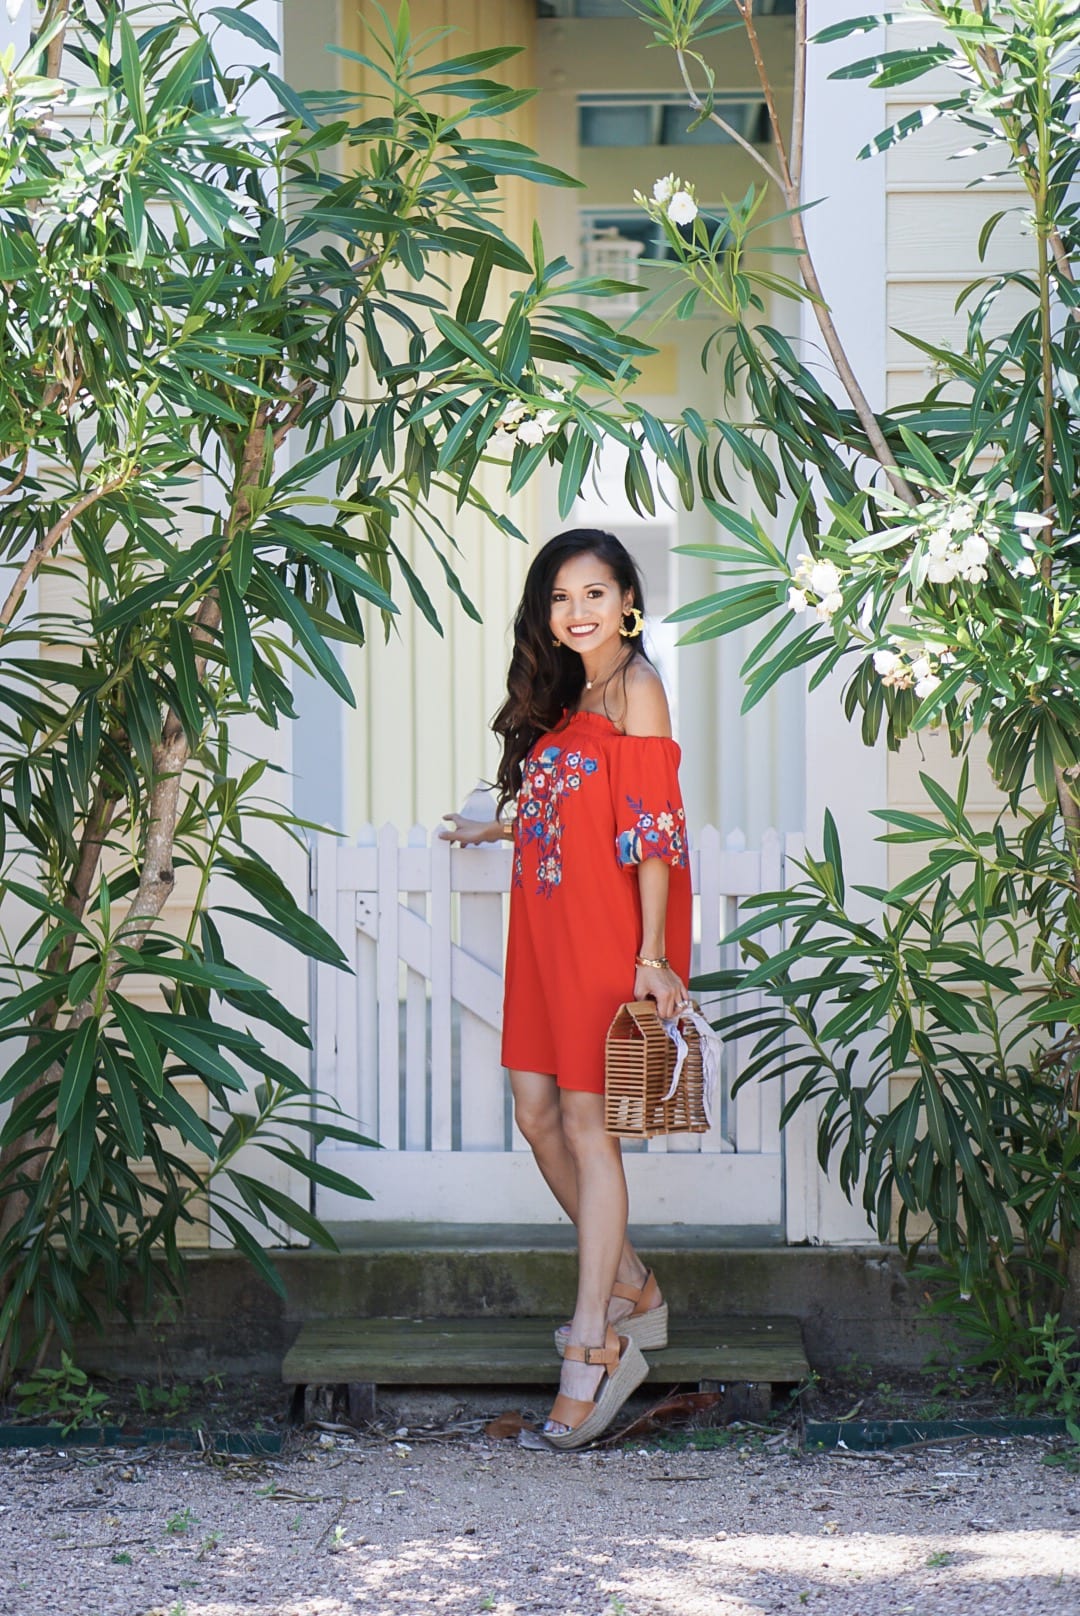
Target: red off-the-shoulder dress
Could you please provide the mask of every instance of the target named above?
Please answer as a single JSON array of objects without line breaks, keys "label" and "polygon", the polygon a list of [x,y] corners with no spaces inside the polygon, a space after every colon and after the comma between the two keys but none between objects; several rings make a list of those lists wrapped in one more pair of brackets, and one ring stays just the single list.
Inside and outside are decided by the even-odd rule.
[{"label": "red off-the-shoulder dress", "polygon": [[641,908],[636,866],[649,857],[662,857],[671,867],[665,936],[667,957],[684,984],[690,969],[692,901],[685,816],[678,779],[679,747],[671,738],[626,736],[603,714],[574,713],[535,743],[526,760],[518,799],[505,983],[502,1060],[508,1068],[554,1074],[560,1087],[603,1093],[605,1037],[618,1006],[634,997],[635,956],[641,945]]}]

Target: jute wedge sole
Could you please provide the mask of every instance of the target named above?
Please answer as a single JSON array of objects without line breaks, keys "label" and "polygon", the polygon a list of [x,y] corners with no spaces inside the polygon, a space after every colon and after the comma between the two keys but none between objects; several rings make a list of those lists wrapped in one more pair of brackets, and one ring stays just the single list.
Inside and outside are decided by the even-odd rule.
[{"label": "jute wedge sole", "polygon": [[627,1399],[648,1374],[648,1366],[639,1348],[626,1335],[620,1336],[609,1325],[604,1348],[590,1348],[567,1344],[565,1358],[592,1364],[602,1364],[607,1371],[595,1402],[571,1398],[562,1393],[558,1395],[548,1417],[552,1421],[570,1428],[562,1433],[543,1433],[544,1440],[557,1449],[571,1450],[584,1446],[601,1435],[611,1423]]},{"label": "jute wedge sole", "polygon": [[[659,1306],[639,1315],[630,1315],[617,1321],[613,1327],[621,1334],[629,1337],[640,1350],[660,1350],[668,1345],[668,1305],[662,1302]],[[554,1334],[556,1349],[560,1357],[564,1355],[569,1329],[569,1324],[559,1327]]]},{"label": "jute wedge sole", "polygon": [[[613,1287],[612,1296],[634,1302],[634,1309],[630,1314],[614,1322],[614,1326],[620,1334],[627,1335],[641,1350],[660,1350],[668,1345],[668,1305],[658,1300],[660,1293],[653,1274],[650,1270],[640,1288],[618,1283]],[[569,1334],[569,1323],[557,1328],[554,1334],[555,1346],[559,1355],[563,1357]]]}]

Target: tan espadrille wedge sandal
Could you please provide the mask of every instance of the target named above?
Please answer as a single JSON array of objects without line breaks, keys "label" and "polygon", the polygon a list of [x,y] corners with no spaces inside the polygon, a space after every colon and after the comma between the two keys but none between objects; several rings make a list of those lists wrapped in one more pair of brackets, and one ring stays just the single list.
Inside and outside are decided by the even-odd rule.
[{"label": "tan espadrille wedge sandal", "polygon": [[[641,1350],[660,1350],[668,1345],[668,1306],[660,1297],[660,1291],[651,1269],[641,1286],[637,1287],[616,1283],[611,1296],[632,1301],[635,1306],[630,1314],[616,1321],[614,1326],[620,1334],[628,1335]],[[558,1327],[554,1333],[556,1351],[563,1357],[571,1326],[567,1323]]]},{"label": "tan espadrille wedge sandal", "polygon": [[555,1433],[543,1432],[544,1441],[561,1450],[577,1449],[596,1439],[611,1423],[626,1400],[648,1374],[648,1366],[640,1350],[628,1336],[620,1335],[609,1324],[604,1347],[588,1347],[567,1343],[563,1355],[567,1359],[593,1365],[603,1365],[606,1372],[601,1381],[595,1401],[572,1398],[560,1392],[556,1398],[548,1417],[549,1421],[568,1427],[565,1432]]}]

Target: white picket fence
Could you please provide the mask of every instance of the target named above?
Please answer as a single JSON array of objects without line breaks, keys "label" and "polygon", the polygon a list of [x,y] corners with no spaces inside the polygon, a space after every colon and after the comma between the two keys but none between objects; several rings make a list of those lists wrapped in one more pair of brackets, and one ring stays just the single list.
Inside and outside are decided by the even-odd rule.
[{"label": "white picket fence", "polygon": [[[508,845],[460,849],[416,826],[402,843],[396,826],[365,827],[354,847],[321,836],[312,852],[312,912],[341,945],[353,975],[320,966],[316,972],[314,1018],[316,1080],[382,1149],[356,1151],[327,1142],[319,1158],[363,1184],[376,1199],[360,1213],[366,1219],[464,1223],[553,1222],[553,1203],[513,1122],[508,1083],[500,1062],[502,972],[512,852]],[[782,1148],[778,1119],[783,1097],[778,1083],[751,1084],[734,1097],[730,1089],[747,1053],[734,1043],[725,1050],[721,1104],[711,1133],[626,1147],[635,1222],[780,1228],[783,1220]],[[706,827],[690,840],[695,912],[694,975],[735,961],[721,939],[739,922],[742,902],[751,895],[784,886],[784,848],[776,832],[766,833],[758,850],[747,850],[742,835]],[[318,1212],[330,1221],[357,1217],[357,1203],[331,1190],[318,1191]]]}]

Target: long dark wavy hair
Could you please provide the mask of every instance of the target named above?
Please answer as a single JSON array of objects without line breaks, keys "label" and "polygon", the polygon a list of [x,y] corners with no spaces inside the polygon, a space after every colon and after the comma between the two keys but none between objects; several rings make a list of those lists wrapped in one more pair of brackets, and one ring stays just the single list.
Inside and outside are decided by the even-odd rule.
[{"label": "long dark wavy hair", "polygon": [[[492,720],[492,729],[502,740],[503,752],[496,778],[499,812],[518,795],[524,760],[538,737],[557,726],[565,708],[575,708],[585,683],[584,665],[581,656],[567,646],[553,644],[550,622],[552,593],[556,576],[565,562],[580,555],[593,555],[610,567],[621,593],[632,592],[634,606],[644,613],[644,595],[639,569],[620,539],[600,529],[578,528],[561,533],[547,542],[534,558],[527,573],[522,598],[514,618],[514,644],[507,680],[507,697]],[[637,656],[647,659],[642,636],[625,640],[627,651],[625,667]]]}]

